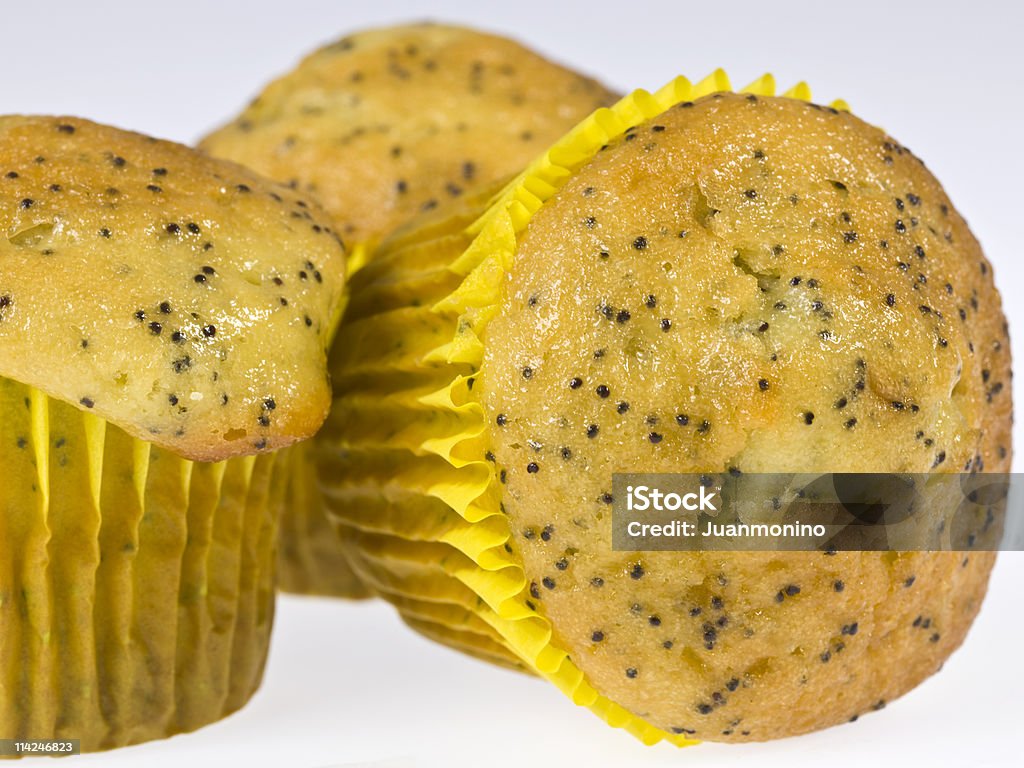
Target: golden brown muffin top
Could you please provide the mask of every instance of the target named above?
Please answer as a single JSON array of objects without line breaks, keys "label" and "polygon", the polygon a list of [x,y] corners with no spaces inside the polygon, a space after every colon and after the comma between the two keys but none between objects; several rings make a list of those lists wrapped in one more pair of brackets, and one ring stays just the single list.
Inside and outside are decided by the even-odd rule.
[{"label": "golden brown muffin top", "polygon": [[[838,722],[869,708],[872,689],[899,693],[933,670],[962,637],[984,588],[985,562],[957,577],[929,556],[705,554],[612,552],[610,534],[612,472],[933,471],[1006,470],[1010,464],[1010,348],[990,265],[938,182],[907,148],[852,115],[786,98],[721,94],[673,108],[612,142],[572,177],[532,218],[520,242],[498,314],[485,329],[486,356],[474,392],[484,406],[515,548],[531,581],[531,601],[554,625],[555,638],[600,692],[661,727],[708,738],[766,738]],[[933,633],[911,623],[921,613],[936,615]],[[884,662],[872,657],[871,644],[894,651]],[[959,578],[966,591],[954,601],[947,592]]]},{"label": "golden brown muffin top", "polygon": [[193,459],[212,460],[277,448],[314,434],[325,416],[331,398],[325,370],[325,343],[342,289],[345,252],[324,214],[298,194],[234,164],[210,159],[186,147],[74,118],[13,116],[0,118],[0,280],[0,375],[31,385],[111,421],[135,436]]},{"label": "golden brown muffin top", "polygon": [[617,97],[598,83],[551,62],[508,39],[464,28],[427,23],[371,30],[348,36],[311,54],[297,68],[269,85],[236,120],[204,139],[200,146],[210,154],[232,159],[316,196],[334,219],[341,234],[349,241],[375,241],[414,215],[521,170],[529,160],[595,108],[612,103]]}]

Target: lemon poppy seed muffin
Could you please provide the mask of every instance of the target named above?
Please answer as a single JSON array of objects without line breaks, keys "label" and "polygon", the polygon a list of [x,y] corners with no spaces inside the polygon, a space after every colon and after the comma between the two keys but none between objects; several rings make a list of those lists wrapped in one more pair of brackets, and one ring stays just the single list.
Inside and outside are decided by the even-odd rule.
[{"label": "lemon poppy seed muffin", "polygon": [[0,382],[0,461],[5,477],[0,499],[0,737],[15,739],[80,739],[82,750],[106,749],[195,729],[238,709],[259,685],[273,616],[276,533],[288,465],[276,449],[311,437],[330,407],[325,348],[343,286],[345,251],[324,213],[296,193],[232,163],[211,160],[185,147],[74,118],[0,116]]},{"label": "lemon poppy seed muffin", "polygon": [[[239,162],[319,199],[346,240],[356,245],[352,268],[371,257],[375,244],[414,217],[442,217],[522,169],[530,159],[593,110],[611,103],[616,97],[597,82],[551,62],[512,40],[462,27],[425,23],[368,30],[350,35],[309,55],[292,71],[270,84],[234,121],[204,138],[200,145],[207,153]],[[356,597],[367,594],[350,573],[309,475],[317,445],[301,447],[282,528],[281,586],[287,591]]]},{"label": "lemon poppy seed muffin", "polygon": [[[692,87],[683,80],[654,95],[639,92],[585,122],[538,160],[464,236],[469,247],[425,236],[419,249],[438,253],[433,269],[463,276],[457,291],[407,300],[388,286],[388,263],[401,264],[410,240],[381,250],[377,272],[355,276],[353,290],[389,294],[394,301],[353,307],[336,349],[373,327],[410,329],[387,347],[356,346],[332,357],[334,377],[360,388],[336,403],[322,438],[336,450],[323,464],[322,479],[330,510],[349,531],[350,560],[365,580],[404,611],[409,597],[473,609],[515,657],[609,721],[647,739],[765,740],[816,730],[879,709],[935,672],[962,641],[980,606],[994,559],[992,553],[814,552],[614,552],[610,538],[613,472],[1006,472],[1010,466],[1010,349],[992,271],[965,222],[922,162],[897,141],[845,111],[759,92],[705,94],[727,83]],[[393,499],[403,494],[416,515],[354,513],[343,501],[349,497]],[[370,390],[383,399],[372,428],[348,429],[349,414]],[[360,371],[380,370],[376,386]]]},{"label": "lemon poppy seed muffin", "polygon": [[[613,553],[605,526],[612,472],[917,472],[1009,468],[1009,360],[999,299],[979,246],[935,180],[912,154],[854,117],[787,100],[725,95],[680,108],[628,132],[582,169],[531,220],[504,288],[501,312],[487,327],[479,392],[497,462],[505,476],[502,499],[526,572],[536,575],[538,608],[553,624],[556,639],[601,691],[667,730],[675,728],[709,739],[763,738],[802,732],[851,718],[899,695],[936,670],[961,640],[979,606],[993,558],[989,554],[797,553]],[[551,280],[551,243],[560,243],[558,281]]]},{"label": "lemon poppy seed muffin", "polygon": [[376,241],[417,214],[437,208],[466,192],[520,171],[529,160],[591,111],[612,102],[615,96],[597,82],[551,62],[512,40],[462,27],[425,23],[361,31],[311,53],[292,71],[270,84],[233,122],[204,138],[200,145],[206,152],[242,163],[318,198],[348,242]]}]

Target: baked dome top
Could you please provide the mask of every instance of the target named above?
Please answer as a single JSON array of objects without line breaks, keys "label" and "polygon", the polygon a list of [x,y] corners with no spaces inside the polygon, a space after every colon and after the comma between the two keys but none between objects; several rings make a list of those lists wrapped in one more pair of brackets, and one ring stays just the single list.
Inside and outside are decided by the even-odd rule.
[{"label": "baked dome top", "polygon": [[280,447],[314,434],[326,414],[331,394],[325,370],[325,347],[343,285],[345,248],[322,212],[298,194],[233,163],[210,159],[186,147],[73,117],[0,116],[0,323],[0,375],[33,386],[109,420],[136,436],[193,459],[213,460]]}]

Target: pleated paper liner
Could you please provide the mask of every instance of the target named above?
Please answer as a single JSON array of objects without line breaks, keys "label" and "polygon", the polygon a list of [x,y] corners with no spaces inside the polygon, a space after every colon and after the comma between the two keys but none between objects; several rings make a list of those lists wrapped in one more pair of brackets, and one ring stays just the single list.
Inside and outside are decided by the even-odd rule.
[{"label": "pleated paper liner", "polygon": [[[367,597],[370,593],[353,570],[335,525],[328,520],[317,485],[314,453],[320,448],[320,440],[314,439],[289,449],[291,473],[288,479],[288,494],[281,520],[278,585],[285,592],[355,599]],[[415,239],[404,248],[405,236],[401,231],[392,236],[390,253],[402,255],[388,265],[388,290],[346,291],[345,305],[384,308],[382,302],[405,305],[423,295],[445,296],[459,286],[460,277],[446,269],[447,264],[470,243],[465,230],[505,183],[463,198],[459,203],[418,222],[414,231]],[[403,344],[410,330],[398,316],[394,322],[369,328],[364,336],[347,335],[346,342],[356,358],[362,348]],[[349,274],[375,269],[368,248],[361,244],[353,248],[348,264]],[[423,336],[435,334],[430,340],[420,338],[418,344],[432,347],[444,342],[450,333],[446,325],[436,324],[419,330]],[[395,364],[386,372],[369,368],[364,374],[373,379],[417,369],[414,361],[408,365]],[[372,420],[378,409],[372,396],[360,409],[351,412],[364,421]],[[348,375],[350,380],[359,370],[354,364]],[[435,389],[440,383],[431,381],[429,389]],[[431,239],[423,240],[424,232],[430,233]],[[429,264],[437,265],[437,269],[424,269]]]},{"label": "pleated paper liner", "polygon": [[401,610],[401,618],[411,628],[428,639],[485,662],[519,671],[528,671],[524,663],[509,656],[509,652],[503,645],[495,643],[487,639],[464,633],[443,624],[422,621]]},{"label": "pleated paper liner", "polygon": [[[315,463],[312,452],[316,449],[312,441],[305,441],[281,451],[288,465],[287,487],[279,527],[277,575],[277,588],[288,593],[361,599],[369,596],[369,592],[352,570],[338,540],[337,531],[327,518],[317,485]],[[346,264],[348,274],[352,274],[367,262],[367,248],[358,243],[349,252]],[[330,323],[330,336],[334,335],[339,327],[349,296],[346,290]]]},{"label": "pleated paper liner", "polygon": [[400,612],[401,618],[420,633],[435,641],[485,661],[520,671],[529,672],[524,662],[513,655],[492,627],[482,621],[474,610],[450,603],[424,600],[397,593],[387,593],[387,598]]},{"label": "pleated paper liner", "polygon": [[290,469],[285,506],[281,516],[278,565],[278,586],[282,591],[299,594],[345,597],[352,599],[359,599],[369,596],[369,591],[360,581],[350,566],[338,540],[338,531],[327,519],[317,486],[315,462],[310,454],[313,446],[310,440],[288,449]]},{"label": "pleated paper liner", "polygon": [[[608,141],[677,104],[731,88],[721,69],[695,85],[680,76],[654,94],[636,90],[611,108],[598,110],[548,150],[506,188],[482,215],[462,231],[426,231],[383,246],[370,265],[352,277],[352,299],[330,365],[339,397],[321,437],[320,476],[328,510],[341,528],[353,568],[375,591],[393,602],[409,624],[433,639],[462,649],[468,625],[461,615],[451,626],[451,605],[478,615],[471,631],[494,643],[610,724],[628,731],[647,744],[665,739],[679,746],[695,743],[680,734],[663,732],[597,693],[564,651],[553,644],[550,623],[536,612],[501,509],[498,477],[486,454],[484,415],[470,394],[483,356],[482,334],[488,320],[498,311],[502,282],[512,264],[518,241],[532,214]],[[767,74],[742,92],[773,96],[774,80]],[[802,82],[784,95],[809,101],[811,92]],[[424,610],[424,603],[443,604],[446,608]]]},{"label": "pleated paper liner", "polygon": [[0,463],[5,473],[0,498],[0,739],[80,739],[83,751],[106,749],[193,730],[219,719],[242,706],[261,683],[274,611],[274,569],[277,517],[283,498],[285,466],[277,453],[216,463],[195,463],[131,437],[108,422],[20,383],[0,378]]}]

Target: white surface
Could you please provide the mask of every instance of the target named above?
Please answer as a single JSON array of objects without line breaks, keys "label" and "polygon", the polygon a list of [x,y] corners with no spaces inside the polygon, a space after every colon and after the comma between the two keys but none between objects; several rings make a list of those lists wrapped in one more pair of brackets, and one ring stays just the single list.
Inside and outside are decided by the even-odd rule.
[{"label": "white surface", "polygon": [[285,597],[280,600],[276,635],[265,685],[247,708],[226,720],[192,734],[108,753],[81,757],[74,765],[161,768],[227,766],[307,768],[372,765],[376,768],[555,768],[645,768],[649,766],[863,768],[867,766],[917,768],[1021,766],[1020,736],[1022,672],[1019,657],[1022,631],[1019,586],[1024,579],[1024,553],[1002,554],[983,610],[964,647],[950,658],[943,671],[882,711],[863,716],[856,722],[801,737],[756,745],[705,744],[682,751],[663,744],[649,749],[567,701],[555,688],[539,680],[483,664],[436,645],[407,630],[390,608],[382,603],[345,604],[319,599]]},{"label": "white surface", "polygon": [[[233,115],[266,81],[322,42],[363,26],[429,17],[481,26],[514,36],[621,89],[658,86],[678,72],[698,79],[716,66],[726,66],[737,87],[770,69],[782,86],[806,77],[820,101],[844,96],[864,118],[882,125],[927,161],[976,232],[993,264],[1015,337],[1024,333],[1024,271],[1019,232],[1024,189],[1022,46],[1023,10],[1014,2],[677,3],[446,2],[209,2],[37,2],[22,0],[0,6],[0,112],[72,113],[188,142]],[[249,708],[196,734],[74,761],[83,766],[388,766],[648,766],[669,765],[732,766],[755,760],[758,766],[1016,766],[1024,762],[1019,736],[1024,678],[1019,645],[1024,629],[1020,584],[1024,583],[1024,553],[1002,555],[984,608],[963,649],[952,657],[944,671],[883,711],[849,725],[795,739],[755,746],[704,745],[681,753],[669,747],[644,748],[567,701],[549,685],[460,657],[407,632],[387,606],[283,598],[266,683]]]}]

